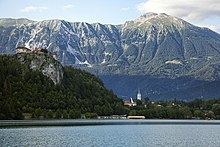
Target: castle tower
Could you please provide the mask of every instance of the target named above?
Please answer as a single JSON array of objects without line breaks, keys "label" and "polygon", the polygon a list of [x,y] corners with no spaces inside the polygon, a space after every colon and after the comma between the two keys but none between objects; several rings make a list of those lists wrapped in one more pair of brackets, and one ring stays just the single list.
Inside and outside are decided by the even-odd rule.
[{"label": "castle tower", "polygon": [[142,101],[141,100],[141,95],[140,88],[138,88],[137,99],[138,100]]}]

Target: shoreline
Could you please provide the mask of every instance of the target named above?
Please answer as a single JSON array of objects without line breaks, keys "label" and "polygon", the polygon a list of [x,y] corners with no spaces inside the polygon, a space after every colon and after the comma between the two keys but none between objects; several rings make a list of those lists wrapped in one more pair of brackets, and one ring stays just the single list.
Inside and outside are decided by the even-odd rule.
[{"label": "shoreline", "polygon": [[220,120],[168,120],[152,119],[146,120],[148,119],[138,120],[131,119],[125,120],[121,120],[117,119],[113,120],[99,120],[95,119],[87,120],[80,119],[76,120],[72,119],[65,119],[63,120],[1,120],[0,123],[0,128],[29,127],[41,127],[46,126],[44,127],[55,126],[87,126],[106,125],[220,125]]}]

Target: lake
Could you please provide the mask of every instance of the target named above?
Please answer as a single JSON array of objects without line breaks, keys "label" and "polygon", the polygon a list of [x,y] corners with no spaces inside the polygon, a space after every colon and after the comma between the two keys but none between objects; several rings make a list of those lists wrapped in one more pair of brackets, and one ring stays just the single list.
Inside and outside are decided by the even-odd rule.
[{"label": "lake", "polygon": [[171,146],[188,147],[186,146],[195,147],[220,147],[220,121],[208,120],[201,121],[193,120],[51,120],[49,121],[0,121],[0,146],[49,146],[53,147],[57,146],[62,147],[62,146],[99,147],[107,146],[112,147],[119,147],[123,146],[130,147],[142,147],[146,146],[153,147]]}]

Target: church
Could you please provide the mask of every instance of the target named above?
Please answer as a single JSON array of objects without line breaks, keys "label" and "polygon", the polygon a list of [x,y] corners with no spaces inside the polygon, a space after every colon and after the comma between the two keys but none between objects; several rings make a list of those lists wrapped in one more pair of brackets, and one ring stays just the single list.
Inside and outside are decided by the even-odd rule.
[{"label": "church", "polygon": [[138,100],[142,101],[140,88],[138,88],[137,99]]},{"label": "church", "polygon": [[142,101],[140,88],[138,88],[138,90],[137,94],[136,99],[133,100],[133,98],[131,98],[128,100],[124,100],[124,105],[126,105],[130,107],[135,106],[137,105],[136,101],[138,100]]}]

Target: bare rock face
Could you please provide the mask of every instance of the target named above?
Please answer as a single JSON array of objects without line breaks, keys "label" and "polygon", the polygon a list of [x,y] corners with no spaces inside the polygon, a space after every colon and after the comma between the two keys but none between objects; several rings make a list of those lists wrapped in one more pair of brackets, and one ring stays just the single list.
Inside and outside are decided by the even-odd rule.
[{"label": "bare rock face", "polygon": [[61,81],[63,78],[63,68],[59,61],[55,60],[53,57],[48,54],[44,53],[21,53],[17,54],[17,57],[22,64],[27,64],[29,68],[36,71],[37,70],[42,72],[43,74],[44,75],[51,79],[55,85],[61,83]]}]

